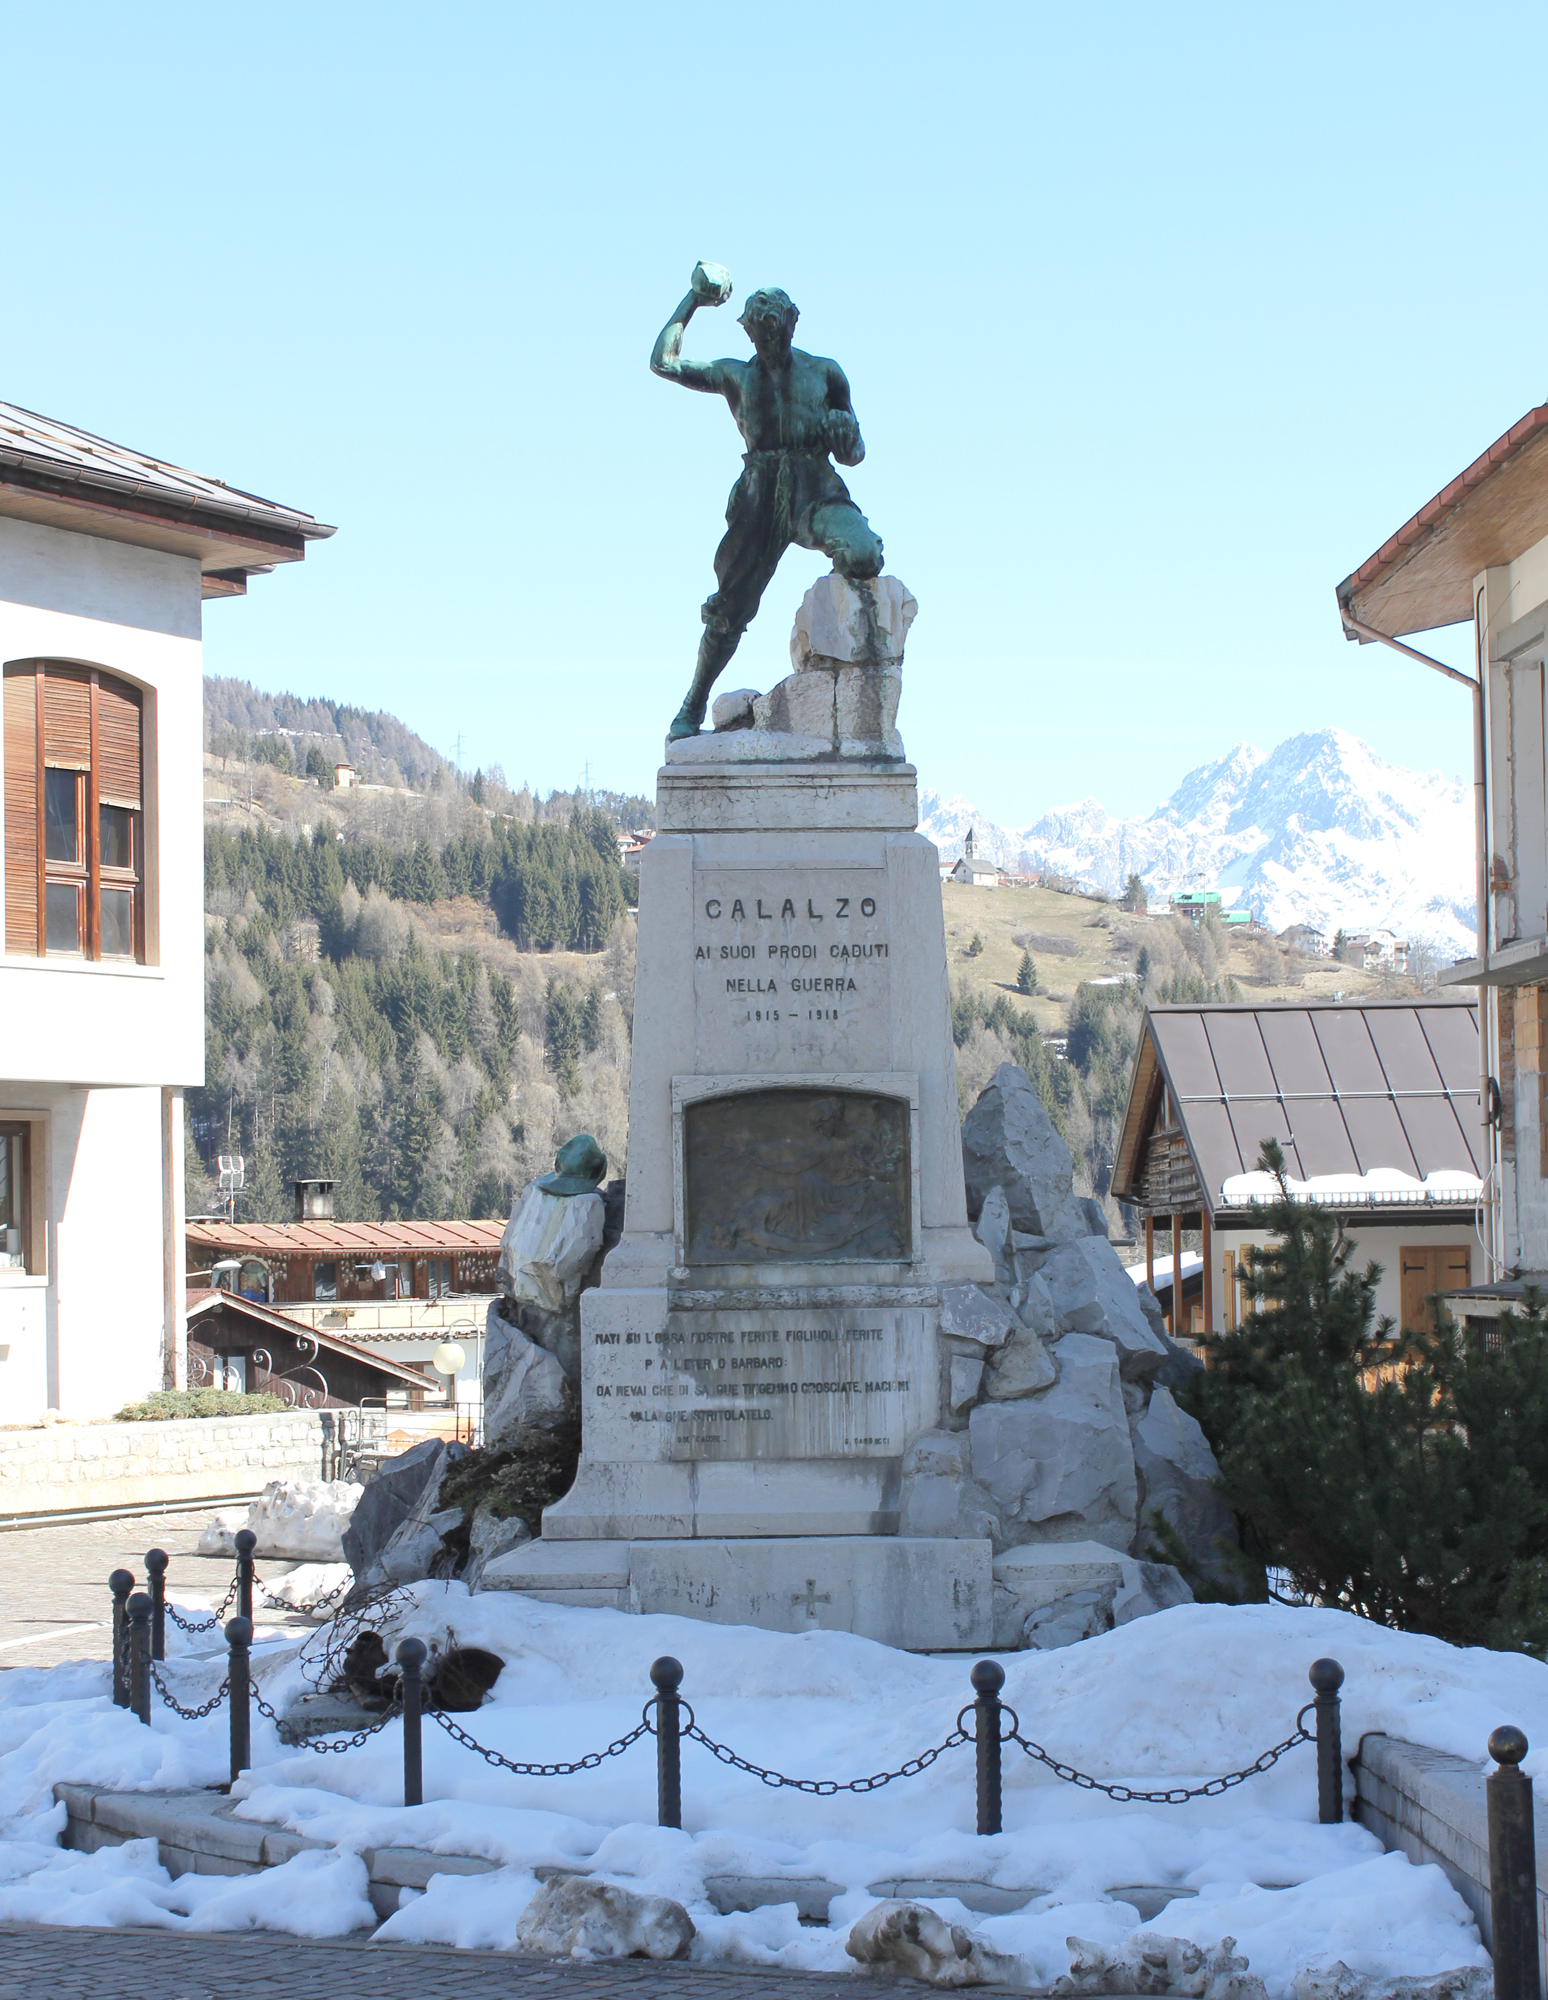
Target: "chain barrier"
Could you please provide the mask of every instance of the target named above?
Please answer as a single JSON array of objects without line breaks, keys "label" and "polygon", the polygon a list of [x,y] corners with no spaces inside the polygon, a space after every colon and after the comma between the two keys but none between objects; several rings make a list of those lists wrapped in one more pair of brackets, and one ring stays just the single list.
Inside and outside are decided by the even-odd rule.
[{"label": "chain barrier", "polygon": [[355,1580],[350,1572],[334,1588],[319,1598],[299,1605],[275,1596],[261,1581],[254,1579],[258,1593],[271,1608],[283,1611],[314,1615],[337,1601]]},{"label": "chain barrier", "polygon": [[181,1718],[192,1721],[205,1719],[221,1706],[230,1692],[229,1678],[223,1679],[216,1693],[210,1700],[198,1707],[188,1708],[179,1703],[167,1688],[154,1662],[151,1666],[151,1677],[154,1685],[163,1702]]},{"label": "chain barrier", "polygon": [[235,1600],[239,1584],[239,1577],[235,1575],[223,1601],[206,1620],[191,1621],[181,1616],[169,1599],[164,1607],[167,1616],[184,1632],[193,1635],[214,1629],[219,1625],[224,1614]]},{"label": "chain barrier", "polygon": [[622,1754],[643,1736],[655,1732],[648,1716],[653,1702],[646,1704],[645,1718],[630,1732],[609,1744],[605,1750],[588,1754],[570,1763],[534,1764],[516,1762],[483,1745],[440,1710],[432,1707],[424,1711],[454,1740],[478,1754],[490,1765],[503,1768],[517,1775],[544,1777],[562,1776],[599,1767],[606,1759]]},{"label": "chain barrier", "polygon": [[1100,1792],[1119,1803],[1178,1804],[1200,1797],[1216,1797],[1273,1767],[1287,1752],[1315,1738],[1302,1725],[1302,1719],[1314,1704],[1308,1704],[1297,1714],[1295,1733],[1244,1768],[1209,1780],[1200,1786],[1149,1791],[1099,1780],[1057,1760],[1046,1749],[1020,1734],[1018,1717],[1008,1704],[1002,1706],[1002,1713],[1010,1715],[1012,1727],[1002,1740],[1016,1743],[1028,1757],[1046,1766],[1060,1779],[1081,1789]]},{"label": "chain barrier", "polygon": [[[996,1710],[1009,1724],[999,1741],[1016,1744],[1028,1758],[1079,1789],[1101,1793],[1117,1803],[1174,1804],[1221,1795],[1272,1768],[1290,1751],[1316,1739],[1303,1723],[1317,1703],[1308,1703],[1298,1712],[1293,1733],[1245,1767],[1195,1785],[1149,1790],[1099,1779],[1059,1760],[1042,1745],[1022,1735],[1016,1709],[997,1701]],[[678,1739],[698,1743],[720,1763],[758,1778],[764,1785],[820,1797],[874,1792],[896,1781],[922,1774],[948,1751],[976,1741],[976,1729],[963,1726],[976,1712],[972,1703],[959,1710],[953,1730],[942,1741],[892,1769],[849,1780],[797,1778],[760,1766],[714,1739],[698,1726],[692,1705],[680,1699]],[[452,1739],[490,1764],[518,1776],[550,1778],[596,1769],[609,1759],[621,1755],[647,1734],[657,1735],[658,1698],[654,1697],[643,1706],[641,1723],[603,1749],[569,1762],[530,1763],[514,1760],[483,1744],[441,1709],[426,1704],[424,1710]],[[376,1721],[337,1741],[296,1735],[293,1745],[321,1755],[340,1754],[365,1744],[403,1714],[401,1689]],[[231,1690],[228,1678],[208,1702],[187,1709],[172,1696],[154,1663],[150,1675],[163,1702],[186,1720],[204,1720],[220,1706]],[[284,1733],[286,1726],[279,1714],[252,1685],[249,1698],[260,1714]],[[383,1593],[373,1605],[358,1607],[351,1624],[367,1609],[379,1610],[402,1586]],[[352,1580],[348,1577],[313,1608],[319,1608],[340,1595]],[[340,1636],[336,1631],[326,1643],[322,1665],[329,1663]],[[126,1673],[130,1628],[125,1620],[122,1645]],[[189,1626],[172,1612],[183,1629],[208,1629]],[[226,1603],[236,1594],[235,1580]]]},{"label": "chain barrier", "polygon": [[[378,1720],[341,1741],[327,1741],[307,1736],[297,1736],[289,1747],[299,1747],[317,1754],[338,1754],[363,1745],[402,1713],[401,1704],[396,1700]],[[253,1686],[250,1690],[250,1700],[259,1713],[283,1731],[285,1725],[277,1712]]]},{"label": "chain barrier", "polygon": [[710,1752],[721,1763],[755,1776],[772,1788],[788,1788],[812,1795],[826,1797],[845,1792],[862,1794],[877,1790],[899,1779],[918,1775],[931,1766],[943,1753],[973,1740],[962,1728],[960,1714],[957,1727],[939,1744],[906,1761],[896,1769],[848,1781],[798,1779],[760,1767],[710,1738],[697,1726],[690,1703],[681,1702],[689,1718],[680,1733],[684,1739],[695,1741]]}]

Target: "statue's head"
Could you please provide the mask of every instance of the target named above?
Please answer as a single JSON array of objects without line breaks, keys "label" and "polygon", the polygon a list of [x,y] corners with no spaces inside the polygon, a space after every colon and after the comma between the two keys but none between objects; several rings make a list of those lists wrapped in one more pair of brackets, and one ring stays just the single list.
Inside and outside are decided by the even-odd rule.
[{"label": "statue's head", "polygon": [[779,288],[760,288],[749,295],[739,320],[760,357],[765,360],[782,362],[789,354],[794,330],[799,316],[798,310],[787,294]]}]

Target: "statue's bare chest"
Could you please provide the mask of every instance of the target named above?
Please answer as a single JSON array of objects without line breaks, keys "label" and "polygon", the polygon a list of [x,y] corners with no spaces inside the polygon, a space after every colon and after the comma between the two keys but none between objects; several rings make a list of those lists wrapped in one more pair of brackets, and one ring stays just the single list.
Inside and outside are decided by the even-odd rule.
[{"label": "statue's bare chest", "polygon": [[821,423],[826,401],[825,384],[816,370],[794,364],[776,376],[755,365],[743,377],[738,421],[749,450],[809,449],[821,443]]}]

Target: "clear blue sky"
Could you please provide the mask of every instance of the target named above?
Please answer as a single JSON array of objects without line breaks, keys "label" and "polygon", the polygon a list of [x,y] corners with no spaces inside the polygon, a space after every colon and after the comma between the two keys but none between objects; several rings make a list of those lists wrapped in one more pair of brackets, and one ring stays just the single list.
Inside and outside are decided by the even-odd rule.
[{"label": "clear blue sky", "polygon": [[[1471,773],[1466,691],[1339,633],[1333,585],[1547,390],[1548,269],[1537,250],[1544,167],[1515,93],[1545,69],[1548,17],[1542,7],[596,6],[12,9],[7,24],[5,293],[0,396],[309,510],[340,527],[336,539],[205,616],[208,670],[393,710],[439,746],[542,786],[652,787],[663,733],[688,680],[739,442],[724,406],[652,379],[646,356],[699,255],[726,263],[738,290],[780,283],[802,308],[798,342],[843,362],[869,449],[850,485],[920,603],[899,722],[922,778],[1013,824],[1092,792],[1116,812],[1148,811],[1189,768],[1227,749],[1338,722],[1399,763]],[[821,559],[791,552],[723,685],[768,686],[787,669],[789,622]],[[691,354],[746,353],[733,305],[690,328]],[[1465,663],[1461,627],[1436,643]]]}]

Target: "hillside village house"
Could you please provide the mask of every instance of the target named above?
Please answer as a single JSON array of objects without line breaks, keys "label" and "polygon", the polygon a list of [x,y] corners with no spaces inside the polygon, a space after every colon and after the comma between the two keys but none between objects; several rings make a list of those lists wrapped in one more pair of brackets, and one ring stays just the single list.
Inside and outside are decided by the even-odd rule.
[{"label": "hillside village house", "polygon": [[308,516],[45,418],[0,403],[0,665],[3,669],[3,909],[0,942],[0,1421],[30,1421],[49,1408],[74,1418],[110,1414],[128,1400],[185,1380],[183,1228],[184,1090],[203,1079],[202,599],[244,595],[249,576],[304,557],[308,542],[334,532]]},{"label": "hillside village house", "polygon": [[[1149,1008],[1143,1021],[1110,1190],[1143,1218],[1146,1270],[1154,1287],[1157,1226],[1162,1228],[1167,1270],[1184,1273],[1177,1312],[1168,1311],[1178,1337],[1201,1339],[1240,1324],[1242,1257],[1270,1240],[1261,1207],[1278,1192],[1271,1176],[1257,1170],[1263,1139],[1279,1141],[1294,1198],[1333,1212],[1356,1242],[1357,1263],[1382,1266],[1376,1311],[1413,1330],[1428,1325],[1432,1295],[1468,1287],[1481,1260],[1476,1224],[1483,1183],[1483,1147],[1478,1115],[1478,1009],[1462,999],[1405,1002],[1175,1005]],[[1195,1292],[1181,1247],[1184,1230],[1201,1234],[1202,1264]]]},{"label": "hillside village house", "polygon": [[[1545,796],[1545,660],[1548,656],[1548,404],[1534,409],[1451,482],[1336,588],[1346,637],[1385,643],[1470,690],[1477,838],[1475,955],[1440,975],[1442,984],[1478,990],[1483,1130],[1478,1138],[1486,1184],[1482,1267],[1452,1304],[1461,1317],[1486,1323],[1530,1285],[1548,1289],[1548,800]],[[1405,636],[1468,622],[1472,627],[1474,673],[1460,672],[1403,643]],[[1456,728],[1466,727],[1459,696]]]},{"label": "hillside village house", "polygon": [[[299,1354],[313,1335],[331,1347],[333,1361],[313,1354],[296,1381],[314,1384],[318,1364],[328,1376],[327,1402],[350,1403],[356,1374],[340,1365],[346,1352],[416,1373],[422,1385],[438,1392],[448,1386],[432,1367],[432,1354],[447,1339],[464,1348],[464,1362],[451,1393],[457,1405],[479,1407],[483,1332],[491,1296],[498,1290],[497,1266],[504,1223],[498,1219],[345,1223],[332,1219],[332,1182],[301,1181],[294,1184],[295,1220],[284,1224],[234,1223],[223,1218],[190,1218],[186,1232],[188,1281],[254,1305],[260,1345],[267,1327],[285,1326]],[[398,1400],[401,1384],[392,1383],[389,1400]]]}]

